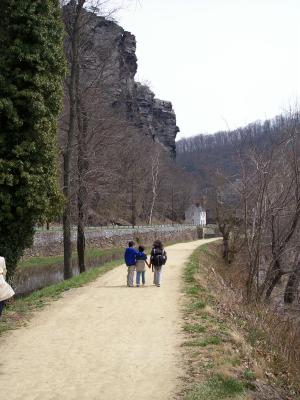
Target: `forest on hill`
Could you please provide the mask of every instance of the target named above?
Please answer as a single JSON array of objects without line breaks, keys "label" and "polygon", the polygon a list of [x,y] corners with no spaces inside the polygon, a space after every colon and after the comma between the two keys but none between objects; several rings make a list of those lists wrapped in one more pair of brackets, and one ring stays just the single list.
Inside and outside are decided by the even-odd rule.
[{"label": "forest on hill", "polygon": [[222,131],[211,135],[205,134],[201,134],[188,138],[177,141],[177,164],[186,171],[192,173],[197,179],[198,187],[202,190],[213,186],[212,178],[217,171],[222,172],[231,182],[241,178],[241,158],[248,152],[254,151],[263,153],[266,149],[270,149],[282,137],[283,133],[293,125],[298,130],[300,126],[300,118],[298,114],[294,114],[277,116],[273,119],[264,121],[257,121],[243,127],[230,131]]},{"label": "forest on hill", "polygon": [[217,222],[223,237],[224,249],[224,257],[230,264],[237,255],[243,255],[244,281],[247,298],[269,299],[277,286],[285,280],[285,289],[280,295],[286,303],[291,303],[296,299],[300,282],[300,254],[298,245],[300,236],[300,114],[296,112],[263,122],[257,122],[231,132],[221,132],[214,135],[200,135],[179,141],[177,145],[178,164],[194,175],[197,180],[199,193],[202,193],[203,202],[209,207],[210,214]]}]

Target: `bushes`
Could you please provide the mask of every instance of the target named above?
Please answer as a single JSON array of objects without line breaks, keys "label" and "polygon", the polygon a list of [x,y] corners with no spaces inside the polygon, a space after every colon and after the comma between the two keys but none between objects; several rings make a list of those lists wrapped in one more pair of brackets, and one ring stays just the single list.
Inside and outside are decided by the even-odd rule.
[{"label": "bushes", "polygon": [[30,246],[33,236],[34,225],[43,218],[58,212],[61,201],[57,183],[56,164],[56,139],[57,121],[62,101],[62,82],[64,74],[63,39],[63,30],[61,25],[59,4],[57,0],[40,1],[22,0],[1,0],[0,52],[0,196],[0,254],[6,258],[9,276],[13,274],[17,262],[25,248]]}]

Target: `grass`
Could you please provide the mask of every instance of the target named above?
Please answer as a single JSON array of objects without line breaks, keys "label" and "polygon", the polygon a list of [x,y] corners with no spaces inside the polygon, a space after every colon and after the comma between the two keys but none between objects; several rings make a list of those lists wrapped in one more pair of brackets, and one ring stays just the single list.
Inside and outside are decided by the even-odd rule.
[{"label": "grass", "polygon": [[261,330],[254,327],[253,327],[249,329],[248,334],[248,338],[247,338],[251,345],[254,346],[258,343],[256,342],[261,342],[265,340],[266,334],[266,333]]},{"label": "grass", "polygon": [[191,296],[198,296],[200,291],[200,288],[197,286],[194,286],[186,288],[185,292],[187,292],[185,293]]},{"label": "grass", "polygon": [[190,258],[183,275],[184,284],[185,304],[183,311],[185,322],[183,329],[186,339],[182,344],[188,372],[188,377],[183,396],[185,400],[211,400],[235,398],[242,399],[249,390],[254,388],[255,376],[251,376],[251,370],[245,369],[246,362],[242,350],[230,338],[228,331],[228,321],[218,312],[218,301],[215,294],[209,286],[208,276],[209,266],[216,262],[217,258],[210,246],[204,245],[196,250]]},{"label": "grass", "polygon": [[190,309],[195,311],[201,309],[205,308],[206,304],[204,301],[200,300],[201,301],[195,301],[197,302],[190,303],[189,307]]},{"label": "grass", "polygon": [[256,375],[255,372],[249,369],[246,369],[243,374],[244,378],[248,381],[254,381],[256,379]]},{"label": "grass", "polygon": [[205,382],[199,385],[184,398],[187,400],[215,400],[233,398],[245,392],[245,385],[237,379],[233,378],[228,378],[221,375],[216,375],[209,379]]},{"label": "grass", "polygon": [[205,332],[206,328],[201,324],[186,324],[183,329],[184,329],[185,332],[192,333],[201,333]]},{"label": "grass", "polygon": [[[64,258],[62,254],[58,256],[36,257],[32,257],[28,259],[20,261],[18,264],[18,269],[33,267],[43,267],[56,264],[63,264]],[[108,256],[113,254],[120,253],[125,250],[121,248],[106,249],[96,248],[87,249],[85,253],[86,260],[103,256]],[[77,260],[77,253],[73,252],[72,256],[72,260]]]},{"label": "grass", "polygon": [[190,341],[187,341],[183,343],[183,346],[194,347],[198,346],[201,347],[205,347],[211,345],[218,345],[222,343],[222,339],[220,337],[216,336],[213,336],[202,339],[198,339]]},{"label": "grass", "polygon": [[0,335],[6,331],[17,328],[23,325],[33,312],[46,306],[51,301],[60,298],[63,292],[67,291],[73,288],[77,288],[85,285],[93,281],[102,275],[120,264],[122,260],[114,260],[103,265],[103,266],[94,268],[77,276],[75,276],[69,279],[34,292],[27,296],[19,298],[9,303],[5,309],[0,321]]}]

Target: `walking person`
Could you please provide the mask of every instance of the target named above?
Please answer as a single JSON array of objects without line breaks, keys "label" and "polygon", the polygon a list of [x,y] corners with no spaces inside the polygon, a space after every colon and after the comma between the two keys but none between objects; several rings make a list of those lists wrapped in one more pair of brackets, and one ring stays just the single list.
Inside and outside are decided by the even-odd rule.
[{"label": "walking person", "polygon": [[150,268],[150,264],[148,264],[147,260],[147,256],[144,252],[145,250],[144,246],[139,246],[137,255],[136,256],[136,286],[139,287],[140,287],[140,280],[142,277],[142,281],[143,287],[145,284],[145,279],[146,263],[149,268]]},{"label": "walking person", "polygon": [[159,240],[157,240],[153,243],[153,247],[151,252],[150,261],[152,268],[154,272],[154,282],[152,283],[158,287],[160,287],[161,281],[162,268],[165,264],[167,260],[167,254],[163,247],[163,243]]},{"label": "walking person", "polygon": [[138,252],[134,247],[134,243],[133,241],[129,241],[128,246],[125,251],[124,257],[127,268],[127,286],[129,287],[133,287],[134,277],[134,273],[136,265],[136,256]]},{"label": "walking person", "polygon": [[3,311],[5,305],[5,301],[9,299],[14,296],[14,292],[10,285],[6,282],[6,275],[7,271],[6,266],[5,259],[4,257],[0,257],[0,318]]}]

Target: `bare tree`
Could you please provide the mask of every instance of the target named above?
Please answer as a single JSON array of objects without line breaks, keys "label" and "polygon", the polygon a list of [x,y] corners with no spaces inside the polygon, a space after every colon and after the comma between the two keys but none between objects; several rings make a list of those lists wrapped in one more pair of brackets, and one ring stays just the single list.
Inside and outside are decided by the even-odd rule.
[{"label": "bare tree", "polygon": [[[108,116],[103,111],[99,116],[99,111],[95,109],[95,104],[99,105],[99,99],[103,100],[103,84],[111,84],[111,75],[109,71],[113,61],[112,56],[113,47],[111,39],[104,38],[96,49],[92,44],[95,40],[94,33],[98,18],[96,14],[101,13],[101,6],[107,6],[107,1],[86,2],[82,1],[72,1],[63,8],[64,20],[67,34],[66,51],[70,67],[70,76],[68,80],[69,96],[69,108],[67,130],[68,132],[64,155],[64,191],[66,199],[66,205],[64,215],[64,232],[65,278],[71,277],[71,183],[71,176],[72,168],[71,163],[74,146],[74,139],[77,138],[77,201],[78,213],[77,236],[77,248],[80,273],[85,270],[84,254],[85,250],[85,234],[84,230],[87,217],[88,190],[87,189],[86,178],[90,172],[90,156],[88,150],[88,141],[92,141],[96,137],[101,136],[98,122]],[[93,11],[87,11],[84,6],[89,6]],[[98,116],[95,122],[95,110]]]},{"label": "bare tree", "polygon": [[160,149],[158,148],[157,147],[156,152],[153,153],[151,160],[151,168],[152,198],[149,216],[149,222],[150,226],[152,224],[153,212],[157,195],[157,189],[159,172],[160,162]]},{"label": "bare tree", "polygon": [[298,135],[293,119],[293,117],[282,122],[280,139],[276,138],[264,151],[252,148],[247,157],[242,160],[242,196],[245,240],[248,257],[248,274],[247,287],[248,299],[254,294],[256,299],[269,298],[281,278],[286,272],[285,261],[290,253],[294,254],[296,250],[292,245],[297,229],[300,215],[299,178],[299,150]]},{"label": "bare tree", "polygon": [[66,31],[67,32],[70,45],[69,50],[69,63],[70,73],[68,77],[67,84],[69,99],[69,117],[67,139],[64,151],[63,152],[63,168],[64,172],[63,187],[63,191],[65,198],[65,207],[63,215],[64,254],[64,278],[67,279],[72,276],[72,269],[71,262],[72,254],[71,231],[71,164],[74,140],[76,133],[76,125],[77,121],[76,114],[76,86],[78,81],[79,67],[79,58],[78,53],[82,12],[86,0],[80,0],[78,1],[71,1],[68,6],[64,8],[64,16]]}]

